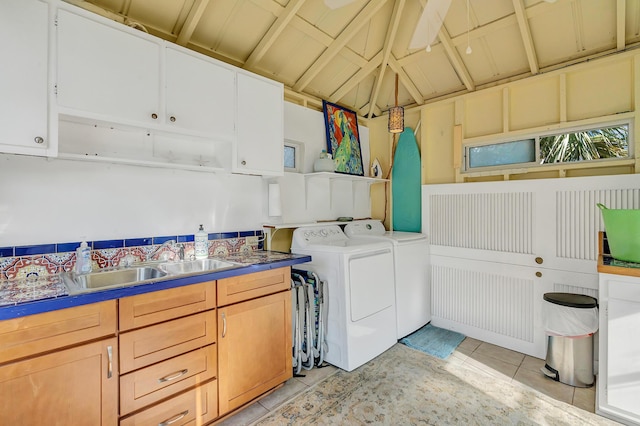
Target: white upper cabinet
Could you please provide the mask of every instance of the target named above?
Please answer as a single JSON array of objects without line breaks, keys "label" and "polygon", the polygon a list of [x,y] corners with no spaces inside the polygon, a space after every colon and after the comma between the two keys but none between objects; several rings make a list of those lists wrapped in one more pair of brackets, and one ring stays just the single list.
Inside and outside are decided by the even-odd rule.
[{"label": "white upper cabinet", "polygon": [[56,145],[49,139],[47,102],[48,90],[48,4],[33,0],[1,0],[0,5],[0,42],[0,56],[3,60],[0,68],[0,152],[34,155],[55,155]]},{"label": "white upper cabinet", "polygon": [[151,124],[158,121],[160,114],[159,108],[160,84],[159,66],[161,49],[159,44],[140,37],[135,37],[128,33],[99,22],[90,20],[69,11],[59,9],[57,21],[57,101],[60,113],[108,121],[115,121],[130,125]]},{"label": "white upper cabinet", "polygon": [[220,140],[232,141],[234,136],[235,96],[235,71],[229,67],[222,66],[186,52],[167,46],[165,50],[166,88],[166,110],[164,119],[167,126],[179,131],[185,130],[212,136]]},{"label": "white upper cabinet", "polygon": [[282,84],[258,76],[237,72],[237,136],[232,166],[232,171],[239,173],[265,175],[283,175],[283,158],[284,150],[283,127],[283,115],[284,101]]}]

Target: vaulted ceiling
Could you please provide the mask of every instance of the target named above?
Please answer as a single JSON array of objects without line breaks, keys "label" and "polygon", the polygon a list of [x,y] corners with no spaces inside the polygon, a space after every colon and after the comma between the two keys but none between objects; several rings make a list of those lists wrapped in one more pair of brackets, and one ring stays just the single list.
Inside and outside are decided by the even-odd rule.
[{"label": "vaulted ceiling", "polygon": [[453,0],[430,52],[424,48],[410,49],[409,45],[419,18],[428,0],[356,0],[345,6],[332,10],[321,0],[66,0],[66,1],[199,52],[279,81],[285,85],[287,98],[302,100],[318,106],[323,98],[354,110],[364,117],[379,116],[395,103],[395,74],[399,80],[398,104],[409,108],[509,81],[524,78],[575,63],[637,47],[640,41],[640,1],[634,0]]}]

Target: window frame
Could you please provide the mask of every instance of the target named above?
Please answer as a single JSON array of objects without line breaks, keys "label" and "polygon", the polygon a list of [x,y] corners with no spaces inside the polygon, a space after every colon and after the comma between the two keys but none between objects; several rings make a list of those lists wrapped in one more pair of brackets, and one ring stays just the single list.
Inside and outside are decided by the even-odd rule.
[{"label": "window frame", "polygon": [[283,151],[283,166],[285,172],[296,173],[303,173],[304,167],[304,144],[301,142],[288,139],[284,139],[284,147],[289,147],[294,149],[294,157],[295,167],[293,168],[286,167],[284,161],[284,148]]},{"label": "window frame", "polygon": [[[634,117],[629,117],[623,119],[599,121],[595,121],[563,127],[547,128],[540,131],[518,132],[513,132],[511,136],[506,136],[490,139],[483,137],[481,141],[466,143],[463,140],[462,161],[463,168],[459,172],[464,175],[483,174],[490,172],[507,172],[511,170],[534,169],[559,169],[576,167],[575,165],[593,164],[595,168],[601,163],[627,162],[634,159]],[[603,158],[599,159],[541,164],[540,138],[597,129],[620,126],[628,125],[628,156],[621,158]],[[469,168],[470,149],[479,147],[526,140],[533,140],[535,149],[535,160],[531,162]]]}]

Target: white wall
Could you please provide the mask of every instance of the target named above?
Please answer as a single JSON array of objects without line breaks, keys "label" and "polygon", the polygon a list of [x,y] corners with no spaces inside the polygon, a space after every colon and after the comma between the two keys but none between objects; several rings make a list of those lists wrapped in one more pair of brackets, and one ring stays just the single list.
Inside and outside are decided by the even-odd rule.
[{"label": "white wall", "polygon": [[32,157],[0,154],[0,246],[9,246],[73,241],[189,234],[196,233],[198,224],[203,223],[207,232],[258,230],[266,220],[266,184],[261,177],[212,173]]},{"label": "white wall", "polygon": [[[280,183],[282,203],[282,217],[269,217],[269,223],[296,223],[320,220],[333,220],[341,216],[349,216],[357,218],[369,217],[371,213],[369,185],[365,182],[353,182],[345,180],[331,180],[323,178],[310,178],[298,173],[286,173],[285,176],[274,180]],[[302,168],[304,173],[312,173],[315,160],[323,149],[327,149],[325,126],[322,112],[312,110],[285,101],[284,116],[284,132],[285,140],[303,143],[305,152]],[[359,125],[360,138],[365,176],[369,176],[369,129]]]},{"label": "white wall", "polygon": [[[306,178],[301,174],[288,174],[280,178],[265,179],[257,176],[192,171],[73,160],[53,159],[6,154],[0,154],[0,247],[48,243],[189,234],[196,233],[198,224],[203,223],[207,232],[241,231],[261,229],[264,223],[301,222],[335,219],[340,216],[370,217],[369,184],[362,182]],[[323,113],[285,102],[285,138],[303,143],[305,147],[304,172],[313,172],[313,163],[326,144]],[[282,217],[267,217],[267,184],[274,181],[281,183],[282,203]],[[365,173],[369,170],[369,130],[360,125],[360,133]],[[99,137],[90,133],[82,137]]]}]

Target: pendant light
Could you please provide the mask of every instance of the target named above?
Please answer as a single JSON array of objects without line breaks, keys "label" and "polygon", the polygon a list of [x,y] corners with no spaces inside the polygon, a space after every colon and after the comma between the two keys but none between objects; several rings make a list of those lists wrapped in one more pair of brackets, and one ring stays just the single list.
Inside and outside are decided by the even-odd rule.
[{"label": "pendant light", "polygon": [[395,79],[395,106],[389,109],[388,131],[391,133],[400,133],[404,131],[404,108],[398,105],[398,75],[396,72]]}]

